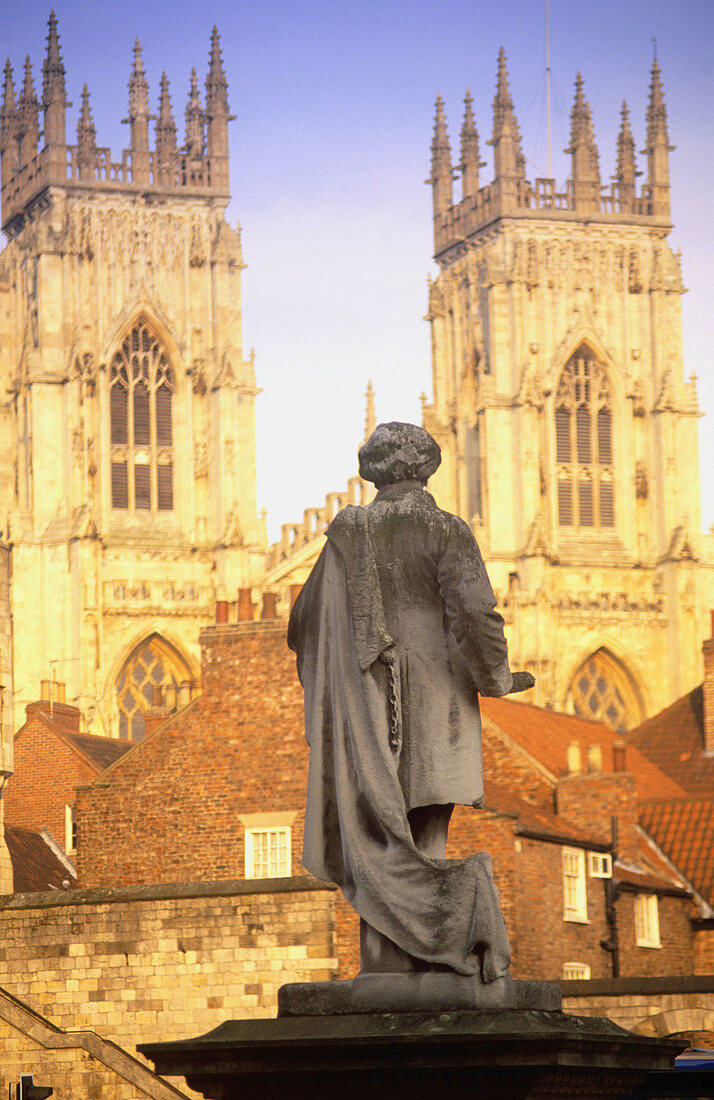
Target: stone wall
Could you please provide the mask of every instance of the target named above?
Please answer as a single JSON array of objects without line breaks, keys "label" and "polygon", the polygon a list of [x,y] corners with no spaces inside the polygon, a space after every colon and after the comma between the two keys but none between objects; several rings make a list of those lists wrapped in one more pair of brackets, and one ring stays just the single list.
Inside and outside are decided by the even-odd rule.
[{"label": "stone wall", "polygon": [[230,1017],[268,1017],[276,1014],[278,987],[287,981],[328,980],[336,969],[335,946],[334,890],[309,879],[288,879],[269,882],[231,882],[22,895],[0,901],[0,986],[61,1029],[88,1029],[133,1053],[138,1043],[200,1035]]},{"label": "stone wall", "polygon": [[712,1046],[714,1042],[714,976],[689,976],[662,978],[625,978],[587,982],[561,982],[564,1011],[584,1016],[606,1016],[621,1026],[644,1035],[664,1036],[671,1035],[696,1036],[697,1043]]}]

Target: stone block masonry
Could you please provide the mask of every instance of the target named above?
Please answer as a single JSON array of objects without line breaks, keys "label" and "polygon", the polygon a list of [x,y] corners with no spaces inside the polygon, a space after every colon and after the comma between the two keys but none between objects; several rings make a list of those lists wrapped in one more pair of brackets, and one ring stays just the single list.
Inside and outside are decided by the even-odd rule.
[{"label": "stone block masonry", "polygon": [[19,895],[0,900],[0,986],[61,1029],[88,1029],[133,1053],[138,1043],[196,1036],[232,1017],[251,1018],[275,1016],[277,1008],[277,988],[285,982],[328,980],[336,969],[335,944],[334,889],[304,878],[270,881],[249,881],[70,891],[50,894]]}]

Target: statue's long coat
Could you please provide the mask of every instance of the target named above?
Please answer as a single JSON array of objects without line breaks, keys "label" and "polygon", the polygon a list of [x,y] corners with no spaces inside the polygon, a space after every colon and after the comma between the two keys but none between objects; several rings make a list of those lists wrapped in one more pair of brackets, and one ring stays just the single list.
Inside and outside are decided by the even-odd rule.
[{"label": "statue's long coat", "polygon": [[303,863],[314,875],[336,882],[363,919],[413,956],[491,980],[506,971],[509,960],[508,946],[488,856],[483,852],[463,860],[431,860],[414,847],[406,815],[414,807],[452,802],[480,806],[483,786],[477,693],[500,696],[512,687],[502,623],[478,547],[464,522],[440,510],[418,482],[402,482],[380,491],[371,506],[345,508],[330,526],[327,543],[292,612],[288,640],[298,656],[298,671],[305,690],[307,740],[311,750]]}]

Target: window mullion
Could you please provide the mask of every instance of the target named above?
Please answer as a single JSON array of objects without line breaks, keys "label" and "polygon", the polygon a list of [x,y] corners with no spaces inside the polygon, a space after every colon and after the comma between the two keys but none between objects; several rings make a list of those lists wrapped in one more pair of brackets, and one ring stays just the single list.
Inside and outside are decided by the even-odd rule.
[{"label": "window mullion", "polygon": [[571,463],[571,467],[573,472],[571,479],[571,498],[572,504],[573,526],[579,529],[580,524],[579,495],[580,466],[577,445],[577,404],[573,401],[570,412]]},{"label": "window mullion", "polygon": [[149,447],[150,463],[150,512],[155,513],[158,509],[157,465],[158,461],[156,413],[156,365],[154,361],[150,368],[149,391],[149,423],[150,443]]},{"label": "window mullion", "polygon": [[128,510],[133,513],[135,509],[134,476],[135,466],[134,435],[134,390],[135,382],[133,361],[130,359],[127,365],[127,370],[129,386],[128,390],[127,431],[128,444],[127,453],[128,506]]}]

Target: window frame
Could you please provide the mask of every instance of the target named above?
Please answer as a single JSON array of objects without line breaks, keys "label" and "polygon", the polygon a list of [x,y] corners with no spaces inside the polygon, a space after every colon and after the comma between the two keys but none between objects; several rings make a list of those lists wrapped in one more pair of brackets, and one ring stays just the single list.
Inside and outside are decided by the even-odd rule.
[{"label": "window frame", "polygon": [[[292,873],[291,855],[292,835],[291,825],[277,825],[257,824],[245,827],[245,848],[244,863],[246,879],[269,878],[290,878]],[[271,869],[271,859],[273,855],[270,850],[270,838],[283,839],[284,843],[282,850],[275,858],[276,873],[260,874],[256,873],[256,840],[260,837],[266,837],[268,841],[268,852],[264,861],[269,873]],[[281,866],[281,858],[285,859]],[[258,864],[258,869],[263,869]]]},{"label": "window frame", "polygon": [[[616,513],[613,394],[606,366],[587,345],[580,345],[563,367],[555,397],[552,417],[555,488],[554,501],[556,524],[561,533],[589,537],[613,534],[617,528]],[[590,516],[590,522],[582,522],[585,516]]]},{"label": "window frame", "polygon": [[[175,492],[175,400],[177,375],[165,346],[146,318],[139,318],[124,335],[111,358],[109,369],[109,398],[108,402],[110,455],[109,499],[111,512],[157,517],[174,512],[176,507]],[[120,393],[123,399],[117,403]]]},{"label": "window frame", "polygon": [[585,868],[585,854],[583,849],[563,846],[561,850],[562,868],[563,912],[563,919],[568,922],[579,923],[589,923],[587,912],[587,890]]},{"label": "window frame", "polygon": [[635,940],[636,946],[645,948],[658,949],[662,947],[659,920],[659,899],[657,894],[636,893],[634,903],[634,914]]},{"label": "window frame", "polygon": [[[579,962],[572,961],[563,963],[563,980],[569,981],[574,980],[591,980],[591,968],[588,964]],[[569,970],[576,971],[574,970],[582,971],[582,973],[568,973]]]},{"label": "window frame", "polygon": [[602,879],[612,879],[612,856],[608,853],[588,852],[588,873],[591,878]]}]

